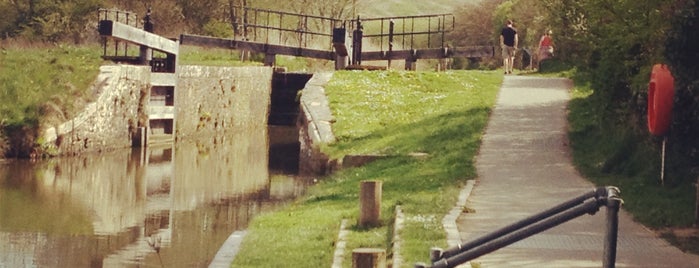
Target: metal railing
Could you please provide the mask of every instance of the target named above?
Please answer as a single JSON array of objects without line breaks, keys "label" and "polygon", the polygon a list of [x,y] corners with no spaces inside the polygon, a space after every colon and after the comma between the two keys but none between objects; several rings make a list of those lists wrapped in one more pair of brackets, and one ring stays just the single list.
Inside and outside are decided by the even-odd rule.
[{"label": "metal railing", "polygon": [[[142,27],[143,23],[142,19],[138,17],[138,14],[134,12],[115,9],[106,9],[102,8],[98,10],[98,21],[108,20],[121,23],[138,28]],[[139,46],[130,45],[128,42],[121,42],[118,40],[112,40],[102,37],[103,57],[137,57],[139,52]]]},{"label": "metal railing", "polygon": [[[402,16],[394,17],[355,19],[353,26],[357,29],[366,29],[377,33],[363,34],[363,38],[367,38],[368,41],[379,45],[380,50],[405,49],[414,49],[418,44],[422,48],[427,48],[444,47],[446,43],[446,34],[454,30],[455,24],[455,19],[453,14],[435,14],[431,15]],[[426,42],[424,46],[418,42]]]},{"label": "metal railing", "polygon": [[247,7],[235,6],[234,9],[236,21],[230,23],[234,26],[235,38],[248,41],[268,43],[309,48],[315,46],[329,46],[333,35],[331,31],[335,28],[345,27],[345,22],[342,20],[319,16],[299,14],[287,12]]},{"label": "metal railing", "polygon": [[[619,196],[620,190],[616,187],[608,186],[598,188],[537,214],[502,228],[469,242],[444,250],[437,248],[433,248],[430,253],[433,268],[454,267],[544,231],[586,214],[595,214],[603,206],[607,208],[606,223],[606,232],[604,244],[603,263],[604,268],[615,268],[618,227],[618,212],[623,201]],[[429,267],[423,263],[418,263],[414,267]]]}]

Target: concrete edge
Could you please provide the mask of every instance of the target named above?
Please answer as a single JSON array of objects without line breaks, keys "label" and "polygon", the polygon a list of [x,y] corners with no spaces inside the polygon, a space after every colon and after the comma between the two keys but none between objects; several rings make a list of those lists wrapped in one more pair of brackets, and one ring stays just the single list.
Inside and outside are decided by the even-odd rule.
[{"label": "concrete edge", "polygon": [[242,241],[247,234],[246,230],[241,231],[236,231],[231,234],[226,240],[220,248],[211,262],[208,267],[211,268],[226,268],[230,267],[235,257],[240,249],[240,245]]},{"label": "concrete edge", "polygon": [[449,247],[454,247],[460,245],[462,242],[456,221],[463,211],[466,205],[467,200],[470,195],[475,183],[475,180],[468,180],[465,186],[461,190],[457,201],[454,207],[450,211],[442,220],[442,224],[446,232],[447,238],[447,243]]},{"label": "concrete edge", "polygon": [[[456,221],[466,207],[466,203],[472,191],[475,184],[475,180],[468,180],[465,186],[461,190],[458,198],[456,203],[449,213],[445,215],[442,221],[443,228],[445,229],[448,248],[455,247],[462,244],[463,242],[461,239],[457,223]],[[471,267],[470,263],[467,263],[457,266],[463,268],[469,268]]]},{"label": "concrete edge", "polygon": [[332,72],[315,73],[312,78],[307,83],[300,98],[300,102],[303,107],[303,112],[309,125],[309,133],[313,133],[312,139],[314,139],[314,143],[331,143],[335,141],[335,138],[331,128],[332,119],[332,115],[329,107],[329,103],[325,94],[324,85],[328,83],[333,76]]},{"label": "concrete edge", "polygon": [[333,268],[342,268],[343,257],[345,253],[346,247],[346,242],[347,244],[346,238],[349,231],[346,230],[348,219],[343,219],[340,226],[333,256],[333,262],[331,266]]},{"label": "concrete edge", "polygon": [[392,243],[392,247],[390,259],[389,263],[390,263],[388,267],[403,267],[403,259],[401,254],[400,254],[402,246],[402,239],[400,235],[403,229],[404,225],[404,221],[405,217],[403,212],[401,206],[397,205],[395,209],[395,218],[393,232]]}]

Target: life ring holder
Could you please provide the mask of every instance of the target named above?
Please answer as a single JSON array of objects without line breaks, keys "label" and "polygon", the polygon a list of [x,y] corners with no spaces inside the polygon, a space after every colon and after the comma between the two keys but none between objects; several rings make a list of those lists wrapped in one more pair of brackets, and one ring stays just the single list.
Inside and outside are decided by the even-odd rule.
[{"label": "life ring holder", "polygon": [[661,169],[660,180],[662,185],[664,185],[665,161],[667,138],[667,134],[669,131],[672,120],[672,110],[674,99],[674,79],[667,65],[661,64],[655,64],[652,68],[648,90],[647,116],[648,128],[651,134],[655,136],[663,136],[661,155]]},{"label": "life ring holder", "polygon": [[674,79],[668,67],[663,64],[655,64],[652,69],[648,90],[647,116],[648,122],[648,128],[651,134],[658,136],[665,136],[669,130],[672,120],[671,116],[674,97]]}]

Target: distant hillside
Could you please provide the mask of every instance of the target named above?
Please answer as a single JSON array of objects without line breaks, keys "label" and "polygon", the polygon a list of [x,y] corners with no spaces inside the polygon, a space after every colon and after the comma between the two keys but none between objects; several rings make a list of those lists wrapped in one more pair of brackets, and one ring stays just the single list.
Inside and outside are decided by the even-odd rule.
[{"label": "distant hillside", "polygon": [[437,0],[425,1],[403,0],[368,1],[363,1],[359,0],[357,5],[357,15],[364,17],[383,17],[402,16],[423,15],[447,13],[454,13],[454,10],[459,8],[468,3],[479,2],[483,0]]},{"label": "distant hillside", "polygon": [[[436,0],[426,1],[404,0],[385,0],[381,1],[371,0],[346,0],[343,2],[352,3],[356,3],[356,12],[358,16],[370,18],[420,15],[436,14],[447,13],[453,13],[455,9],[460,7],[467,3],[480,2],[483,0]],[[298,6],[298,2],[290,1],[281,3],[276,0],[257,0],[248,4],[254,7],[273,10],[282,10],[294,12],[293,6]]]}]

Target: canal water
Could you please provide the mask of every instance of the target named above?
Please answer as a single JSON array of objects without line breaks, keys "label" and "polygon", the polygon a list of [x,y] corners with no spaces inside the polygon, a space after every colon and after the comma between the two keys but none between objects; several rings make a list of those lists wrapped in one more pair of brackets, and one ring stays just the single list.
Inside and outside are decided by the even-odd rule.
[{"label": "canal water", "polygon": [[246,229],[249,221],[257,214],[274,208],[303,193],[308,181],[294,177],[294,163],[279,163],[292,160],[283,157],[287,152],[275,152],[276,145],[270,146],[268,137],[243,130],[226,136],[199,142],[178,142],[176,146],[152,147],[145,149],[131,149],[72,157],[64,157],[38,161],[20,160],[0,162],[0,268],[19,267],[207,267],[231,232]]}]

